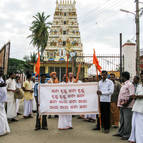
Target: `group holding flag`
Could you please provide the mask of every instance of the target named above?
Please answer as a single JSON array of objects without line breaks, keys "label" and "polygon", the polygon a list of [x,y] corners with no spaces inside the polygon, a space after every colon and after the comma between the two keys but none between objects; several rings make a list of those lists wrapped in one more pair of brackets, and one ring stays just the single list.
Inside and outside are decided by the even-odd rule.
[{"label": "group holding flag", "polygon": [[[142,119],[142,104],[141,106],[142,100],[142,84],[137,85],[136,94],[134,90],[134,85],[129,81],[130,75],[128,72],[123,72],[122,75],[124,78],[123,84],[121,85],[115,81],[115,74],[111,73],[108,80],[108,74],[106,70],[101,71],[102,67],[100,65],[94,49],[93,54],[93,65],[95,65],[97,74],[96,81],[98,81],[98,88],[97,93],[99,97],[99,115],[97,118],[97,128],[94,129],[99,131],[102,127],[104,129],[104,133],[109,133],[111,127],[111,123],[118,128],[119,124],[119,111],[117,107],[118,105],[120,108],[120,123],[121,125],[118,132],[115,136],[120,136],[122,140],[127,139],[132,143],[136,142],[141,143],[143,134],[140,128],[140,126]],[[40,84],[58,84],[59,82],[57,77],[57,73],[53,71],[50,75],[51,78],[47,81],[45,74],[41,74],[41,79],[40,76],[40,55],[38,52],[38,59],[35,67],[36,75],[38,78],[38,84],[37,82],[33,88],[32,80],[32,76],[29,72],[27,75],[27,80],[23,84],[22,88],[24,92],[24,118],[32,118],[32,112],[33,92],[36,101],[37,109],[36,121],[35,130],[43,129],[48,131],[47,115],[39,115],[39,95],[38,88]],[[14,99],[15,88],[16,88],[13,73],[7,81],[7,87],[0,75],[0,121],[4,125],[0,127],[0,135],[2,135],[11,132],[8,125],[7,118],[11,118],[12,120],[16,121],[15,116],[16,118],[16,104]],[[58,129],[61,130],[73,129],[72,124],[72,115],[66,115],[59,115],[58,124]],[[67,63],[66,72],[64,75],[62,83],[66,86],[66,83],[79,83],[79,76],[81,67],[81,63],[79,65],[77,74],[75,78],[72,72],[68,73],[68,56],[67,58]],[[4,107],[4,102],[7,102],[7,116]],[[98,72],[100,73],[102,79],[99,79]],[[6,95],[6,90],[12,94]],[[143,77],[143,73],[141,73],[141,82]],[[133,118],[132,115],[132,106],[133,108]],[[125,88],[129,88],[127,92]],[[132,120],[132,127],[131,124],[131,118]],[[9,98],[13,98],[11,101]],[[134,105],[134,99],[136,100]],[[6,100],[8,96],[8,101]],[[89,115],[85,115],[85,117],[87,116]]]}]

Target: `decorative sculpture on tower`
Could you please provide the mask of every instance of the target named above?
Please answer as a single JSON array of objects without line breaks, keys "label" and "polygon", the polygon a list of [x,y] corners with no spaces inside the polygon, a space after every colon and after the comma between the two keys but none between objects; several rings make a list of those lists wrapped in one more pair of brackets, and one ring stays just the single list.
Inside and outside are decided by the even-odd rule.
[{"label": "decorative sculpture on tower", "polygon": [[49,38],[47,43],[47,47],[45,48],[44,55],[44,61],[51,61],[51,60],[55,61],[59,61],[61,58],[65,60],[66,62],[66,52],[70,44],[70,51],[75,52],[77,56],[82,56],[83,54],[82,44],[81,41],[79,29],[79,25],[77,19],[76,6],[75,8],[76,2],[77,1],[66,0],[62,0],[58,1],[58,0],[56,2],[56,7],[54,15],[53,21],[50,32]]}]

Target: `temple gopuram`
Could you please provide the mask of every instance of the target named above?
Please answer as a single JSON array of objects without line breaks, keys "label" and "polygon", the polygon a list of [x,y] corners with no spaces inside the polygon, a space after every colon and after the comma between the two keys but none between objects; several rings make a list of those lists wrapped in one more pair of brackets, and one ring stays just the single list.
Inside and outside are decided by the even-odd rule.
[{"label": "temple gopuram", "polygon": [[80,35],[79,26],[77,18],[76,5],[76,1],[66,0],[61,1],[63,0],[58,1],[58,0],[56,2],[56,7],[49,35],[48,42],[47,40],[47,45],[44,52],[44,60],[41,64],[41,70],[40,68],[41,73],[50,73],[54,71],[57,72],[57,76],[61,82],[63,76],[66,72],[67,58],[67,52],[69,55],[69,66],[68,70],[69,72],[73,71],[76,76],[76,74],[79,64],[82,64],[81,71],[81,75],[80,73],[81,78],[83,78],[87,76],[86,74],[88,69],[89,64],[85,64],[83,58],[82,60],[83,54],[83,48]]}]

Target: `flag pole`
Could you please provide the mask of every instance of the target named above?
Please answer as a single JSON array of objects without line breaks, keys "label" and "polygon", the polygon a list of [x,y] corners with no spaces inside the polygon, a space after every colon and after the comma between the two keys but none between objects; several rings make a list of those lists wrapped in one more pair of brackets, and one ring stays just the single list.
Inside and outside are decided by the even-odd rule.
[{"label": "flag pole", "polygon": [[66,72],[66,84],[68,81],[68,70],[69,58],[69,54],[67,52],[67,59]]},{"label": "flag pole", "polygon": [[81,69],[81,64],[79,64],[78,71],[77,73],[75,82],[78,82],[79,78],[79,74]]},{"label": "flag pole", "polygon": [[[98,71],[101,72],[101,68],[102,69],[100,65],[99,66],[99,62],[95,54],[95,49],[93,49],[93,64],[95,65],[96,69],[97,80],[99,83]],[[100,96],[98,96],[98,101],[99,113],[99,117],[100,129],[101,127],[101,115],[100,102]]]},{"label": "flag pole", "polygon": [[[99,118],[100,128],[101,130],[101,115],[100,102],[100,96],[98,96],[98,102],[99,114]],[[97,80],[99,83],[98,71],[96,66],[95,65],[96,69],[96,74]]]},{"label": "flag pole", "polygon": [[[38,74],[38,84],[40,84],[40,54],[38,49],[38,57],[36,65],[36,77]],[[39,108],[38,103],[39,105],[38,101],[39,103],[39,95],[37,98],[37,107],[38,117],[40,121],[40,125],[42,121],[41,119],[42,119],[40,114],[39,113]]]}]

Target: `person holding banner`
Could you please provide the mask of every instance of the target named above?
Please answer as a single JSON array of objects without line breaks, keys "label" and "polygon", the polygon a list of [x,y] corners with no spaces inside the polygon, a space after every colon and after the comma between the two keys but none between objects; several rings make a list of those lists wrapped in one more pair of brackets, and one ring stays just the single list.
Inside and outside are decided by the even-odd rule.
[{"label": "person holding banner", "polygon": [[[39,83],[36,83],[34,87],[34,94],[37,106],[37,110],[36,121],[35,130],[40,130],[42,126],[43,131],[44,130],[48,130],[47,119],[47,115],[44,115],[40,117],[39,112],[39,108],[38,93],[38,87]],[[41,83],[44,84],[46,83],[46,76],[47,75],[43,74],[41,76]],[[40,121],[42,117],[42,124]]]},{"label": "person holding banner", "polygon": [[[114,85],[112,81],[108,79],[107,78],[107,71],[102,71],[102,80],[99,81],[99,88],[97,92],[97,93],[100,97],[100,102],[101,118],[101,124],[104,129],[104,133],[109,133],[110,127],[110,109],[111,95],[113,94],[114,90]],[[100,128],[99,129],[100,131]]]},{"label": "person holding banner", "polygon": [[10,133],[10,129],[8,123],[6,114],[5,110],[5,106],[4,105],[6,101],[7,103],[7,95],[6,84],[3,79],[2,77],[3,75],[3,68],[0,67],[0,136],[4,135],[8,133]]},{"label": "person holding banner", "polygon": [[[72,124],[72,115],[67,115],[68,127],[69,129],[73,129]],[[76,78],[75,80],[73,73],[71,72],[70,71],[69,76],[68,83],[75,83],[76,82]]]},{"label": "person holding banner", "polygon": [[50,72],[50,77],[51,77],[48,81],[48,83],[59,83],[58,78],[57,80],[56,72],[52,72],[51,74]]},{"label": "person holding banner", "polygon": [[[59,115],[58,124],[58,129],[61,130],[66,130],[71,128],[69,128],[68,119],[69,115]],[[63,82],[61,83],[66,84],[66,74],[64,74],[63,78]]]},{"label": "person holding banner", "polygon": [[32,118],[32,109],[33,95],[33,91],[32,80],[32,76],[29,72],[27,75],[27,79],[24,83],[23,85],[24,95],[24,118]]},{"label": "person holding banner", "polygon": [[[48,80],[48,83],[59,83],[58,79],[56,75],[56,72],[51,72],[50,75],[51,78]],[[50,120],[51,116],[51,115],[49,115],[48,117]],[[55,115],[55,118],[59,116]]]}]

